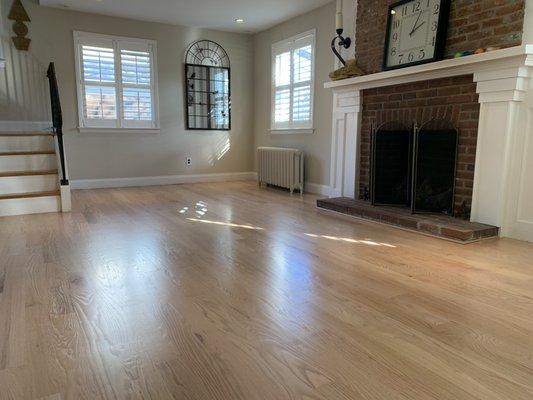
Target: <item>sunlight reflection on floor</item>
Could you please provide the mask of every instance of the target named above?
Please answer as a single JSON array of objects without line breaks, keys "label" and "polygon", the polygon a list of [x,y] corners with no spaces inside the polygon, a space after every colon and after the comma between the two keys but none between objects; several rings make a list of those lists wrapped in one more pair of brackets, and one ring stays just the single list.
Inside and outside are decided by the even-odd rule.
[{"label": "sunlight reflection on floor", "polygon": [[[265,229],[248,224],[238,224],[229,222],[208,220],[202,218],[208,211],[207,204],[199,200],[194,206],[194,210],[190,210],[189,207],[184,207],[178,212],[181,214],[185,214],[190,211],[195,214],[195,218],[187,218],[189,221],[235,228],[240,228],[259,231],[263,231]],[[304,235],[312,238],[323,239],[355,244],[378,247],[397,248],[397,246],[388,243],[378,242],[368,238],[364,239],[356,239],[345,237],[341,237],[329,235],[322,235],[310,233],[304,233]]]},{"label": "sunlight reflection on floor", "polygon": [[320,238],[337,241],[345,242],[349,243],[360,244],[379,247],[379,246],[393,248],[397,248],[394,245],[386,243],[380,243],[369,239],[359,240],[349,238],[332,236],[330,235],[320,235],[308,233],[305,233],[306,236],[314,238]]},{"label": "sunlight reflection on floor", "polygon": [[187,220],[194,222],[198,222],[208,224],[238,228],[241,228],[253,230],[263,230],[263,228],[257,227],[250,225],[236,224],[227,222],[213,221],[194,218],[187,218]]}]

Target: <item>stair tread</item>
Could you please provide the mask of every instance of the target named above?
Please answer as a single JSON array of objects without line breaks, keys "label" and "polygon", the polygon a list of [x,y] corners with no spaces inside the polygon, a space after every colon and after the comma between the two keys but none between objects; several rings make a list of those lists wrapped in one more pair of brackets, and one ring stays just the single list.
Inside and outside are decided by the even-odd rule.
[{"label": "stair tread", "polygon": [[53,132],[43,131],[18,131],[8,132],[0,131],[0,137],[24,137],[29,136],[27,137],[34,136],[53,136]]},{"label": "stair tread", "polygon": [[31,155],[50,155],[55,154],[55,150],[37,150],[33,151],[16,151],[4,152],[0,152],[0,156],[10,156]]},{"label": "stair tread", "polygon": [[55,169],[51,169],[53,170],[36,170],[16,171],[0,172],[0,177],[6,177],[27,176],[51,175],[57,175],[59,170]]},{"label": "stair tread", "polygon": [[4,195],[0,195],[0,200],[18,199],[21,198],[27,198],[44,197],[57,196],[61,195],[59,190],[55,190],[53,191],[32,192],[20,193],[10,194]]}]

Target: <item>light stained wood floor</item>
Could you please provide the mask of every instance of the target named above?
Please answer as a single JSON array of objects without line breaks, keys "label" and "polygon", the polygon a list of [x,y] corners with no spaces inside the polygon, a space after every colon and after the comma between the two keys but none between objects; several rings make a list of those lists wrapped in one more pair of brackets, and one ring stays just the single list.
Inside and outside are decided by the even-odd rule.
[{"label": "light stained wood floor", "polygon": [[533,245],[511,240],[492,240],[464,246],[357,220],[351,220],[317,212],[312,196],[301,197],[269,189],[260,189],[253,183],[225,183],[73,192],[74,212],[65,215],[55,214],[0,218],[0,399],[212,399],[281,400],[286,399],[533,400]]}]

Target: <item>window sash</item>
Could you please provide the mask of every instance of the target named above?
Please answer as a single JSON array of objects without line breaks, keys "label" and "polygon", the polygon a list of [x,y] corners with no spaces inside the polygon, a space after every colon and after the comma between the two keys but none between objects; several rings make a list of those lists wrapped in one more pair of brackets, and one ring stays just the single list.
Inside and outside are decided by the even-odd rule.
[{"label": "window sash", "polygon": [[[277,130],[304,129],[313,129],[314,100],[315,59],[315,31],[313,30],[294,37],[282,42],[277,43],[272,46],[272,82],[271,115],[271,130]],[[307,46],[311,47],[310,79],[302,81],[295,82],[295,65],[296,51]],[[301,89],[309,86],[309,119],[298,121],[295,117],[295,97]],[[286,52],[290,52],[290,59],[289,63],[290,73],[290,79],[288,84],[278,85],[278,73],[277,57]],[[279,109],[277,98],[277,94],[282,91],[288,91],[290,92],[288,116],[289,115],[288,121],[276,121],[276,117],[281,113],[275,111]]]},{"label": "window sash", "polygon": [[[118,129],[122,128],[137,129],[159,129],[156,54],[156,46],[155,41],[110,36],[78,32],[74,32],[76,51],[76,67],[78,94],[79,124],[80,128],[109,128]],[[115,78],[115,82],[91,80],[85,78],[83,51],[83,46],[113,48],[113,54]],[[89,118],[86,115],[87,110],[85,99],[87,88],[92,86],[109,87],[115,88],[115,101],[116,119]],[[148,53],[149,65],[149,83],[135,83],[123,82],[122,76],[123,70],[123,52],[141,52]],[[141,95],[137,95],[139,118],[128,118],[128,108],[125,104],[129,93],[133,93],[133,91],[148,92],[150,107],[149,111],[150,119],[146,118],[148,113],[144,113],[146,104],[141,108]],[[134,108],[135,104],[132,96],[129,100]],[[145,118],[140,118],[143,113]]]}]

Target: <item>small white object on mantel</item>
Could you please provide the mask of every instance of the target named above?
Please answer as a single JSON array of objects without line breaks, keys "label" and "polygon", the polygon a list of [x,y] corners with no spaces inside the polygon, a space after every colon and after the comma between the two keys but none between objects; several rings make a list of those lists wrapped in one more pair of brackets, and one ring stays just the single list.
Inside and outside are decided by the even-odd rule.
[{"label": "small white object on mantel", "polygon": [[333,118],[330,183],[332,196],[358,197],[359,154],[360,146],[361,90],[441,78],[473,74],[479,96],[480,112],[471,220],[500,227],[500,236],[533,241],[533,162],[533,45],[528,44],[505,49],[442,61],[325,83],[325,88],[333,89]]}]

